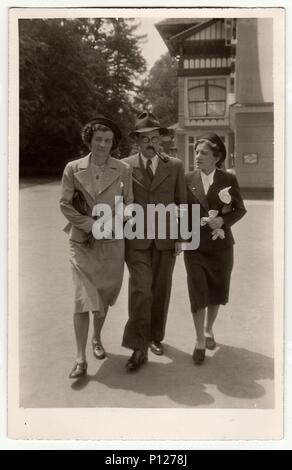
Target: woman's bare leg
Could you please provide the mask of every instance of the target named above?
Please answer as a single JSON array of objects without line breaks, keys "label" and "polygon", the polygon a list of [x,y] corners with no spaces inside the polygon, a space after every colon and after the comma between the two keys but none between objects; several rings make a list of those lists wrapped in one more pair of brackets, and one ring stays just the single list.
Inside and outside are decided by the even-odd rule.
[{"label": "woman's bare leg", "polygon": [[208,306],[207,310],[206,325],[206,335],[212,337],[214,337],[213,330],[213,326],[217,317],[220,305],[210,305],[212,306]]},{"label": "woman's bare leg", "polygon": [[192,312],[195,327],[197,339],[196,346],[197,349],[204,349],[205,347],[204,322],[205,324],[205,308],[201,308],[203,309],[199,309],[195,312]]},{"label": "woman's bare leg", "polygon": [[106,318],[107,312],[108,309],[107,308],[104,314],[105,315],[101,315],[99,311],[94,311],[93,314],[93,326],[94,330],[92,339],[93,343],[101,343],[101,334],[102,328],[104,324]]},{"label": "woman's bare leg", "polygon": [[76,362],[81,363],[86,361],[86,347],[88,335],[89,325],[89,312],[85,312],[81,313],[74,313],[74,326],[75,334],[77,349],[77,353]]}]

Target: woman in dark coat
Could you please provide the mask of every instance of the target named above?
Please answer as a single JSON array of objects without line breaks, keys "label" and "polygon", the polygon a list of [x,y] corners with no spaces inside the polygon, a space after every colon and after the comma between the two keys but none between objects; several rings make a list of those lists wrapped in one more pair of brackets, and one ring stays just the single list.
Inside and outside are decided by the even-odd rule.
[{"label": "woman in dark coat", "polygon": [[233,174],[223,171],[220,167],[226,156],[226,149],[218,135],[210,133],[203,136],[197,140],[194,146],[194,154],[196,170],[186,175],[188,203],[191,215],[191,204],[200,204],[200,217],[201,221],[200,242],[198,249],[183,252],[187,274],[188,289],[192,313],[196,330],[197,340],[193,356],[194,364],[200,364],[204,361],[206,348],[213,350],[216,346],[213,330],[213,326],[218,313],[220,304],[225,305],[228,301],[230,281],[233,264],[233,251],[234,239],[230,227],[244,216],[246,211],[240,192],[237,180]]}]

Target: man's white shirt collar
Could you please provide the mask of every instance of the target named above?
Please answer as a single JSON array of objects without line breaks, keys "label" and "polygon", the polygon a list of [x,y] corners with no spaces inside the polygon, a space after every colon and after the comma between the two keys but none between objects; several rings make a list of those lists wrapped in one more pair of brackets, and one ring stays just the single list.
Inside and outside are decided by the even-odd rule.
[{"label": "man's white shirt collar", "polygon": [[[159,158],[156,154],[151,160],[151,168],[154,175],[156,172],[159,161]],[[143,164],[146,170],[146,166],[147,164],[148,158],[146,158],[140,153]]]}]

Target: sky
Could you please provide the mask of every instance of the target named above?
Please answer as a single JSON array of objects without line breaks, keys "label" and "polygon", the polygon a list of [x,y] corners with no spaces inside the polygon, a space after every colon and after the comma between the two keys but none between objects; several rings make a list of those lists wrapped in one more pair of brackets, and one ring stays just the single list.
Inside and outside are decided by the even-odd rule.
[{"label": "sky", "polygon": [[142,53],[147,62],[148,68],[148,72],[155,62],[155,61],[159,59],[161,55],[165,54],[168,50],[164,42],[153,24],[158,23],[158,22],[165,18],[156,18],[138,18],[137,20],[140,24],[137,30],[137,34],[147,34],[147,39],[145,43],[142,47]]}]

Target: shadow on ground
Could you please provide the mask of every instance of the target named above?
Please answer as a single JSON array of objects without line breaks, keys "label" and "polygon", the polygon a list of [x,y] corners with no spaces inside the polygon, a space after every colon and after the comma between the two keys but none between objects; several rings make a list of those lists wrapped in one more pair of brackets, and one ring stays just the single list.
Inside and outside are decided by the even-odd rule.
[{"label": "shadow on ground", "polygon": [[54,184],[56,185],[60,185],[61,179],[60,175],[55,177],[40,177],[22,178],[20,179],[19,188],[21,190],[30,188],[34,186],[45,185],[50,185]]},{"label": "shadow on ground", "polygon": [[[111,389],[117,389],[134,392],[148,397],[167,396],[173,401],[181,406],[202,407],[210,405],[215,401],[212,395],[206,391],[206,385],[213,385],[224,395],[241,399],[257,399],[265,395],[265,389],[258,381],[274,378],[274,368],[273,359],[263,355],[241,348],[219,345],[212,357],[207,357],[203,365],[197,366],[193,364],[191,356],[171,346],[165,345],[165,357],[171,361],[166,364],[160,363],[149,361],[139,372],[129,373],[125,368],[126,356],[120,355],[108,354],[108,358],[103,363],[95,375],[90,375],[71,384],[73,390],[81,390],[91,382],[98,382],[105,385]],[[131,400],[129,393],[119,394],[119,401],[110,404],[110,406],[124,407],[138,407]],[[109,406],[109,402],[105,398],[105,402],[99,401],[99,406]],[[154,405],[150,403],[149,407],[166,407],[162,405]],[[229,407],[226,399],[224,407]],[[246,404],[242,407],[251,407]]]}]

